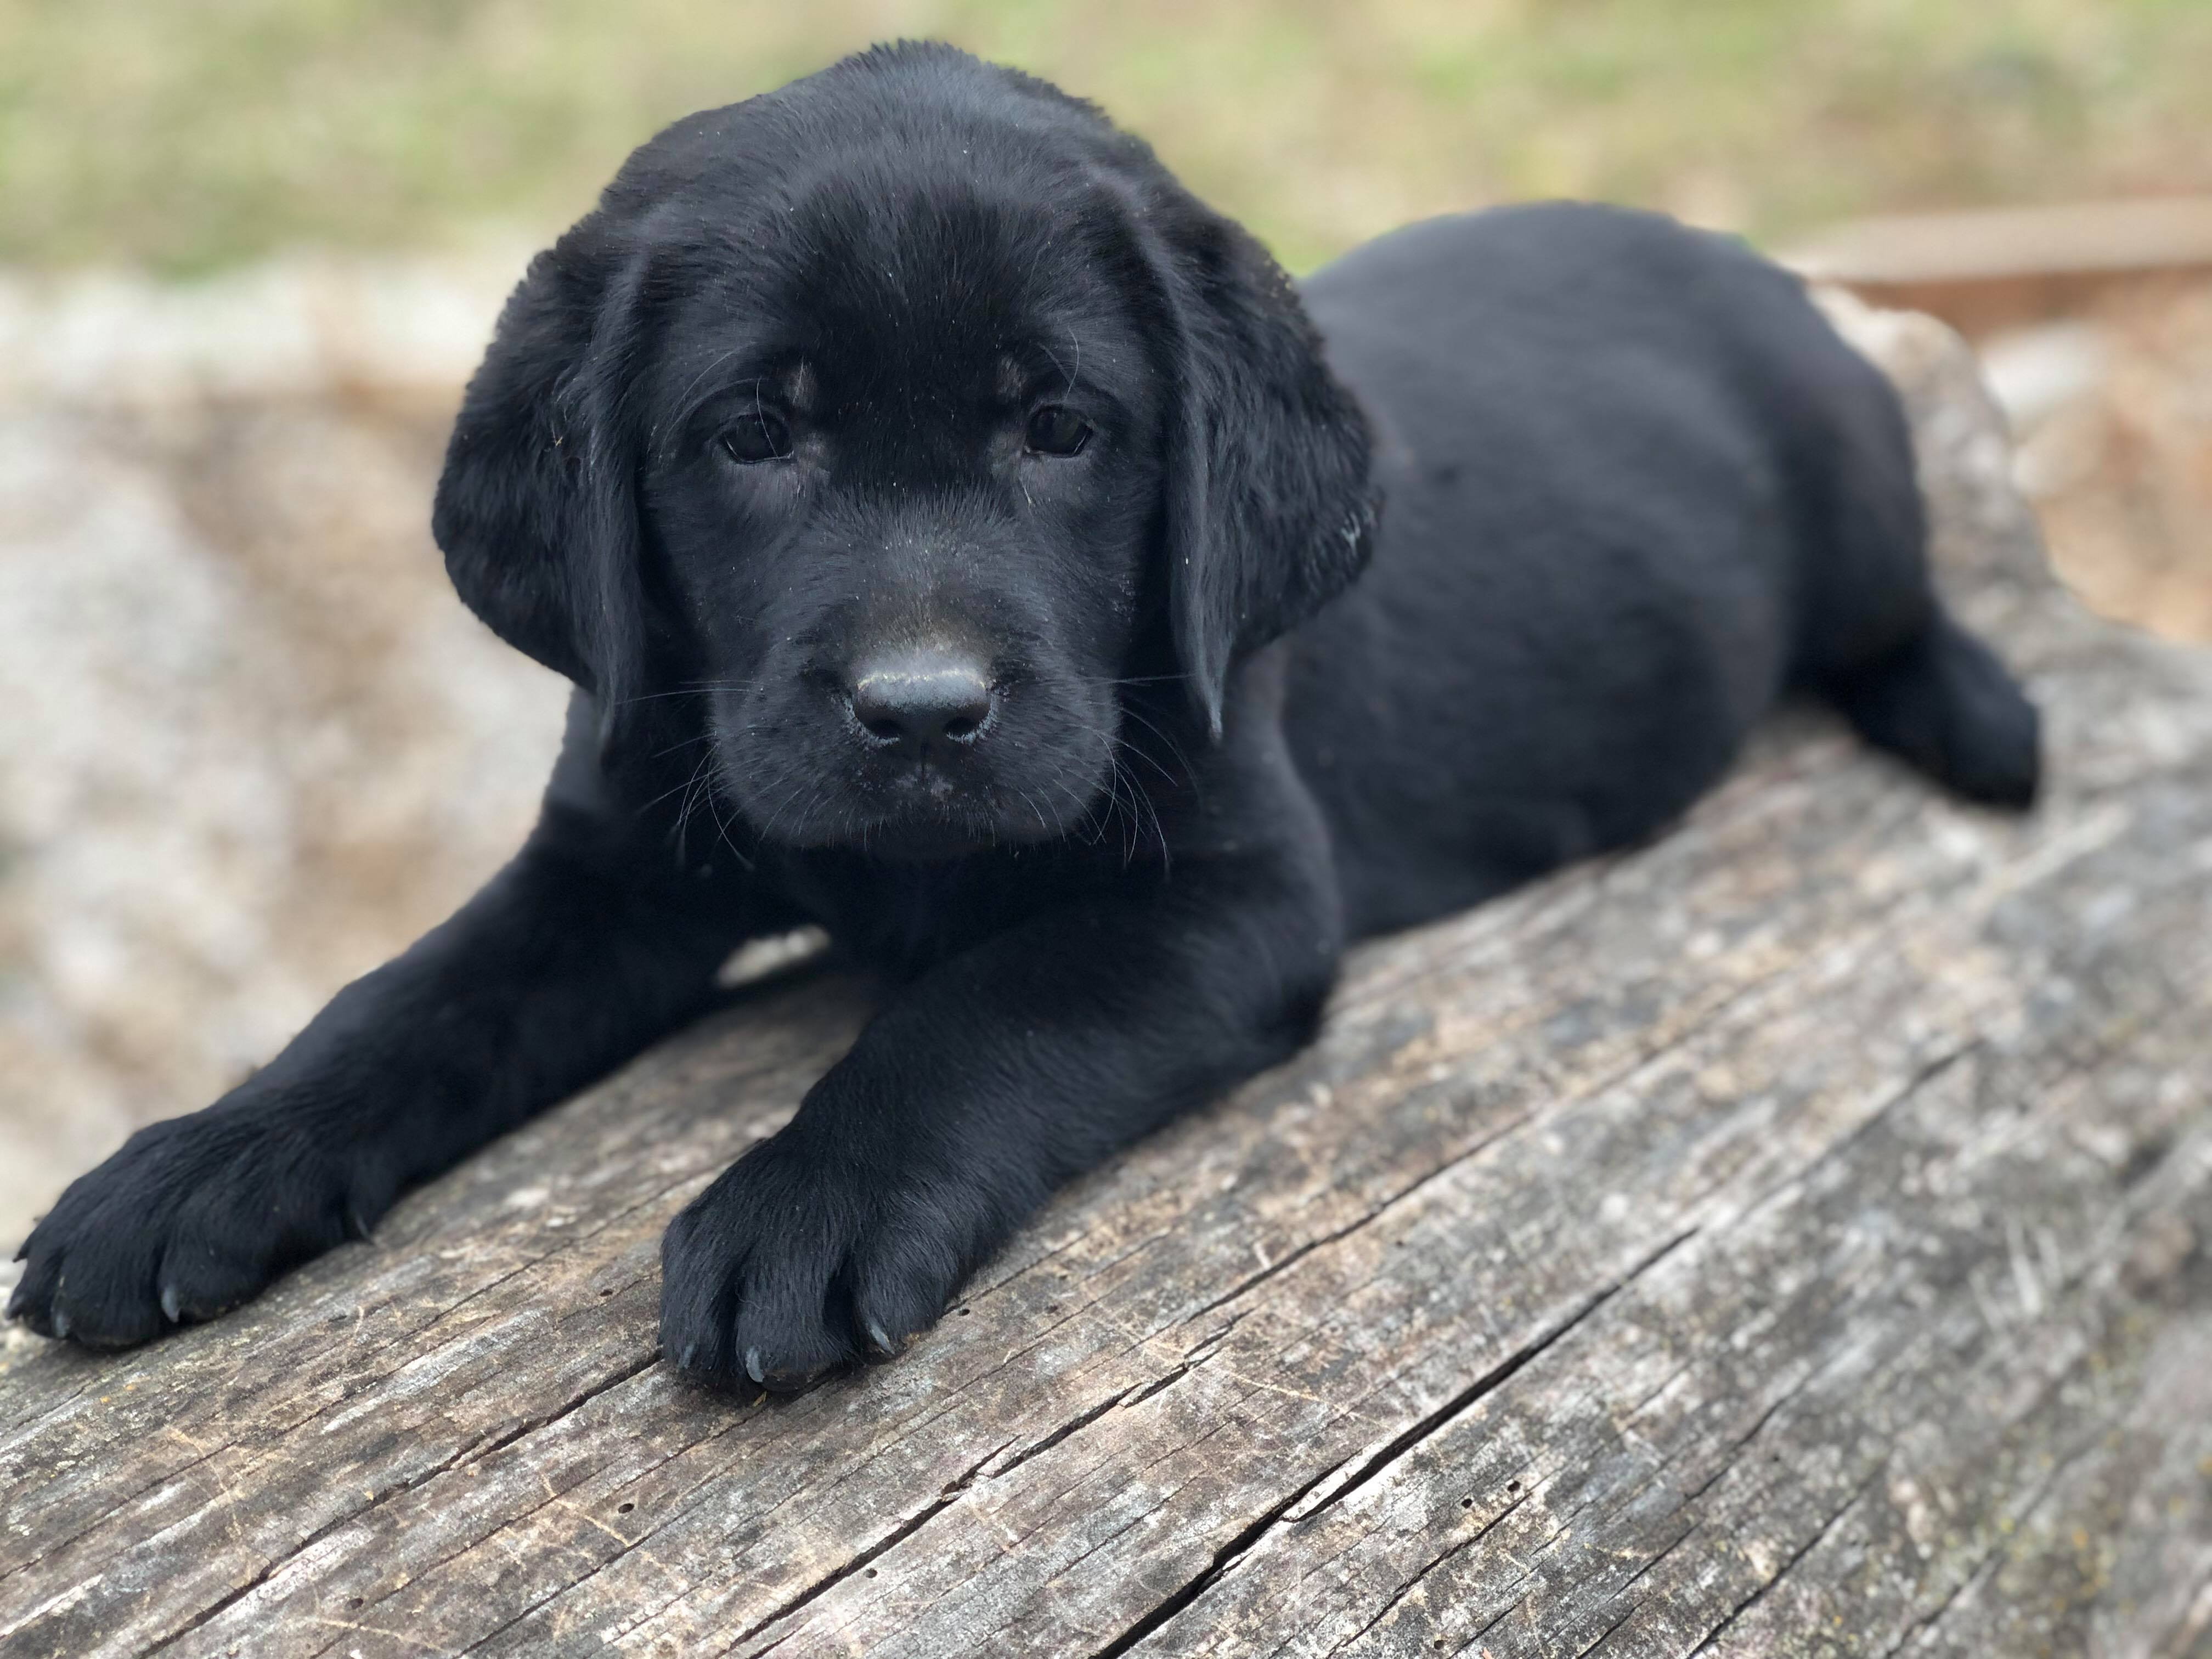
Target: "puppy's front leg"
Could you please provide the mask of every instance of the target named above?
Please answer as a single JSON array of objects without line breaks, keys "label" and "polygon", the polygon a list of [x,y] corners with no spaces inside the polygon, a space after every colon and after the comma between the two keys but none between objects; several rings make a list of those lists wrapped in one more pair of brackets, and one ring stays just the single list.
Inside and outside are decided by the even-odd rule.
[{"label": "puppy's front leg", "polygon": [[708,1002],[716,967],[762,918],[741,885],[678,869],[659,829],[599,795],[592,766],[571,741],[538,827],[518,857],[459,913],[401,957],[347,988],[271,1062],[209,1109],[149,1126],[69,1188],[22,1248],[27,1267],[8,1309],[40,1333],[106,1348],[137,1343],[246,1300],[287,1268],[368,1229],[402,1189],[434,1174],[621,1061]]},{"label": "puppy's front leg", "polygon": [[935,1319],[959,1284],[1057,1185],[1142,1133],[1295,1051],[1310,1035],[1334,971],[1341,936],[1325,850],[1179,860],[1170,878],[1057,908],[936,968],[887,1007],[808,1095],[790,1125],[736,1163],[677,1218],[663,1243],[662,1346],[671,1361],[717,1387],[790,1387],[866,1352],[886,1354]]}]

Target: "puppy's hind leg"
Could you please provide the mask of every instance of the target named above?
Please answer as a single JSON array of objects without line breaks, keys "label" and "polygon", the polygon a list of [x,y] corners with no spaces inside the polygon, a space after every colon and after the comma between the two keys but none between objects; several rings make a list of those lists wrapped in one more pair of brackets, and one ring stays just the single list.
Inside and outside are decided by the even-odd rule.
[{"label": "puppy's hind leg", "polygon": [[1863,737],[1969,799],[2000,807],[2024,809],[2034,801],[2040,774],[2039,717],[2037,709],[1991,650],[1936,607],[1925,627],[1889,653],[1828,678],[1823,689]]}]

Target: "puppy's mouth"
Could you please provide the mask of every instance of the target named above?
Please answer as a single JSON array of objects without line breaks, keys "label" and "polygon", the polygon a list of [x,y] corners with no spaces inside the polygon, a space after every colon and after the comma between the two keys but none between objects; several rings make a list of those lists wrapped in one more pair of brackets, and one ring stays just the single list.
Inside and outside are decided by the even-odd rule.
[{"label": "puppy's mouth", "polygon": [[872,733],[865,741],[854,722],[761,720],[733,709],[716,733],[726,796],[766,842],[795,848],[836,848],[899,863],[943,862],[983,852],[1049,842],[1083,830],[1106,797],[1112,766],[1104,748],[1082,740],[1090,728],[1070,721],[1040,735],[994,725],[983,728],[980,741],[939,740],[892,744]]},{"label": "puppy's mouth", "polygon": [[945,861],[979,853],[1001,842],[1001,838],[957,820],[918,817],[891,820],[874,827],[861,837],[860,847],[870,854],[896,863],[923,863]]},{"label": "puppy's mouth", "polygon": [[1036,805],[1036,796],[1002,799],[1004,789],[948,777],[945,770],[926,762],[871,792],[872,810],[861,816],[852,834],[837,837],[869,854],[897,862],[933,862],[958,858],[991,848],[1051,840],[1065,833],[1067,827]]},{"label": "puppy's mouth", "polygon": [[1065,781],[1047,779],[1030,789],[950,779],[931,769],[902,769],[896,779],[845,780],[836,790],[805,789],[803,805],[762,811],[731,793],[765,840],[795,848],[839,848],[897,863],[942,862],[986,851],[1052,841],[1069,833],[1072,824],[1047,807],[1047,801],[1072,799],[1078,791]]}]

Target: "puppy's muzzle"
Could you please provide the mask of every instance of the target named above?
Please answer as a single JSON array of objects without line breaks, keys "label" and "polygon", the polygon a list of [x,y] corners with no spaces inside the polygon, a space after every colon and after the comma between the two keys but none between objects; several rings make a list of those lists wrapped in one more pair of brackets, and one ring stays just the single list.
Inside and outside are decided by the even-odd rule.
[{"label": "puppy's muzzle", "polygon": [[997,696],[985,665],[963,652],[945,647],[906,648],[863,663],[854,674],[849,695],[853,715],[873,744],[919,759],[969,747],[984,737],[996,712]]}]

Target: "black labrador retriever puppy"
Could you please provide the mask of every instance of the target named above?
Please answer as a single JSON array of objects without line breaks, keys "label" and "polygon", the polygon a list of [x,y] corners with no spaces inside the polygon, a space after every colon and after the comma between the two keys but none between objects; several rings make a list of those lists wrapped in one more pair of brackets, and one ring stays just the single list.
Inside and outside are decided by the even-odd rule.
[{"label": "black labrador retriever puppy", "polygon": [[434,526],[459,594],[499,635],[578,687],[540,823],[515,860],[448,923],[343,993],[273,1062],[210,1109],[149,1127],[70,1188],[33,1233],[11,1310],[44,1334],[111,1347],[214,1316],[379,1218],[398,1195],[606,1071],[707,1006],[733,946],[811,920],[896,987],[787,1127],[746,1154],[677,1217],[665,1240],[661,1339],[683,1370],[722,1387],[779,1386],[902,1345],[1057,1184],[1309,1040],[1347,940],[1470,905],[1567,860],[1651,836],[1720,775],[1759,714],[1793,688],[1830,698],[1868,738],[1972,799],[2021,806],[2038,781],[2038,718],[1993,656],[1948,618],[1930,589],[1912,451],[1893,391],[1828,328],[1795,280],[1732,243],[1630,211],[1554,204],[1437,220],[1382,238],[1295,288],[1251,237],[1182,190],[1144,144],[1051,86],[939,46],[898,46],[672,127],[634,155],[593,211],[532,264],[465,399],[437,494]]}]

